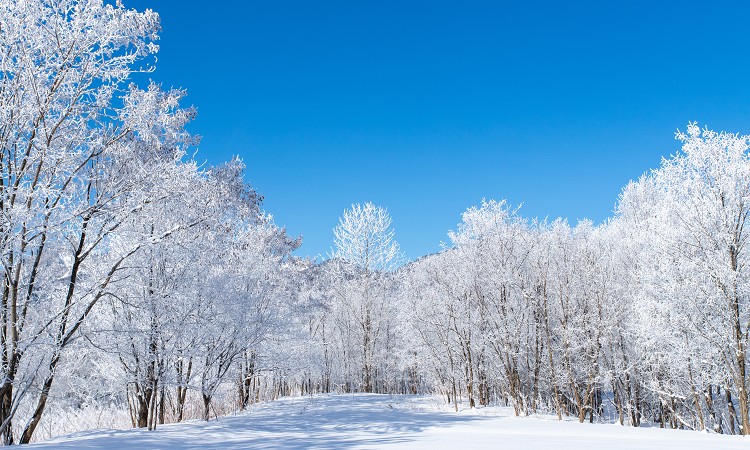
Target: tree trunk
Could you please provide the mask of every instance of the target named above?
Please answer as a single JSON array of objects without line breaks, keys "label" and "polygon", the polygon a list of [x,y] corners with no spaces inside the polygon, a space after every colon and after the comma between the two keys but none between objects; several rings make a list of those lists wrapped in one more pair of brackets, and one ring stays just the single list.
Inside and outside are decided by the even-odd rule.
[{"label": "tree trunk", "polygon": [[159,405],[158,424],[163,425],[165,422],[165,417],[166,395],[165,388],[162,384],[160,391],[159,401]]},{"label": "tree trunk", "polygon": [[210,409],[212,397],[211,396],[204,393],[202,395],[204,408],[203,409],[203,420],[207,422],[210,418]]},{"label": "tree trunk", "polygon": [[180,423],[183,419],[185,402],[188,388],[187,384],[190,378],[192,370],[192,357],[188,359],[187,369],[184,366],[184,361],[181,357],[176,364],[178,379],[178,385],[176,389],[176,421]]},{"label": "tree trunk", "polygon": [[137,398],[138,402],[137,420],[137,424],[138,428],[144,428],[148,427],[149,421],[149,407],[152,395],[151,389],[147,389],[140,392]]},{"label": "tree trunk", "polygon": [[14,442],[14,438],[12,430],[12,409],[13,387],[12,380],[7,380],[0,391],[1,395],[0,398],[0,421],[3,425],[2,433],[0,436],[2,439],[3,445],[12,445]]},{"label": "tree trunk", "polygon": [[363,382],[364,386],[363,389],[365,393],[373,393],[372,372],[372,325],[372,321],[369,308],[367,307],[363,327]]},{"label": "tree trunk", "polygon": [[40,421],[44,410],[46,406],[46,402],[49,396],[54,377],[56,366],[59,360],[59,355],[55,355],[50,364],[50,372],[44,382],[37,404],[37,406],[30,420],[24,430],[20,442],[22,444],[27,444],[30,442],[34,432]]},{"label": "tree trunk", "polygon": [[735,434],[735,424],[737,415],[734,407],[731,392],[728,386],[725,386],[726,399],[727,403],[729,420],[729,426],[730,434]]}]

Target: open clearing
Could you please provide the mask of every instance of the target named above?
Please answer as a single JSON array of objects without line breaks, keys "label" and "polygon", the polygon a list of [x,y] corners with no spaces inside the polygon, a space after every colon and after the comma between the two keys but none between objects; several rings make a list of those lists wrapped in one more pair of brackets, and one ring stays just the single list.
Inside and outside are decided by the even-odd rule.
[{"label": "open clearing", "polygon": [[30,448],[95,449],[241,449],[255,448],[274,449],[425,448],[492,448],[515,449],[550,448],[583,450],[652,449],[750,449],[750,438],[654,428],[633,428],[616,425],[579,423],[571,421],[558,421],[550,417],[515,418],[509,408],[486,408],[454,412],[437,398],[360,394],[286,398],[274,402],[256,405],[248,413],[220,418],[207,423],[194,421],[162,426],[151,432],[140,430],[97,430],[63,437],[30,446]]}]

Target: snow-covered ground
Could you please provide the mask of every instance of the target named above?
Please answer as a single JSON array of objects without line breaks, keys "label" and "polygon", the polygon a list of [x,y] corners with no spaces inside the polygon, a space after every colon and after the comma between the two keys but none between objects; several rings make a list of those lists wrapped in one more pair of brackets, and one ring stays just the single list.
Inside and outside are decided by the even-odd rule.
[{"label": "snow-covered ground", "polygon": [[548,449],[603,450],[632,449],[750,449],[750,438],[654,428],[635,428],[598,424],[581,424],[570,421],[559,422],[553,418],[516,418],[508,408],[489,408],[453,412],[436,398],[360,394],[287,398],[274,402],[255,406],[247,413],[206,422],[191,422],[162,426],[155,431],[130,430],[124,431],[100,430],[76,434],[29,446],[29,448],[90,449],[280,449],[407,448],[411,449],[460,448]]}]

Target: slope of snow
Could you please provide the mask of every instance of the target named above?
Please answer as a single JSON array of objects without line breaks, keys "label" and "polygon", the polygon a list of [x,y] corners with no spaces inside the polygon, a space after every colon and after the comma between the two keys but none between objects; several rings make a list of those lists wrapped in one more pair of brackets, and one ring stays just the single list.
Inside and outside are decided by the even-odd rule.
[{"label": "slope of snow", "polygon": [[750,449],[750,440],[739,436],[727,436],[687,431],[652,428],[634,428],[609,425],[557,421],[552,418],[515,418],[508,408],[487,408],[456,413],[433,397],[418,397],[359,394],[287,398],[270,403],[257,405],[245,414],[221,418],[210,422],[191,422],[161,426],[156,431],[130,430],[125,431],[99,430],[72,435],[33,445],[27,448],[90,449],[236,449],[260,448],[269,449],[418,448],[483,448],[528,449],[539,448],[615,450],[620,449]]}]

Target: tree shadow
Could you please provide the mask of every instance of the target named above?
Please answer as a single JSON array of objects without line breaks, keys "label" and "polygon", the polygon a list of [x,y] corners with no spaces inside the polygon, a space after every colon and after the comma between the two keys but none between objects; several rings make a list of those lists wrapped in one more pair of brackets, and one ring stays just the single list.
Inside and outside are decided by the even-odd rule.
[{"label": "tree shadow", "polygon": [[408,443],[416,433],[432,427],[445,427],[484,419],[479,416],[465,416],[442,412],[420,410],[408,396],[394,396],[371,394],[356,394],[289,398],[257,406],[244,414],[225,417],[209,422],[193,422],[165,425],[152,432],[141,430],[100,430],[75,434],[35,445],[31,448],[86,449],[244,449],[253,448],[276,449],[345,449],[364,445],[373,446],[398,443]]}]

